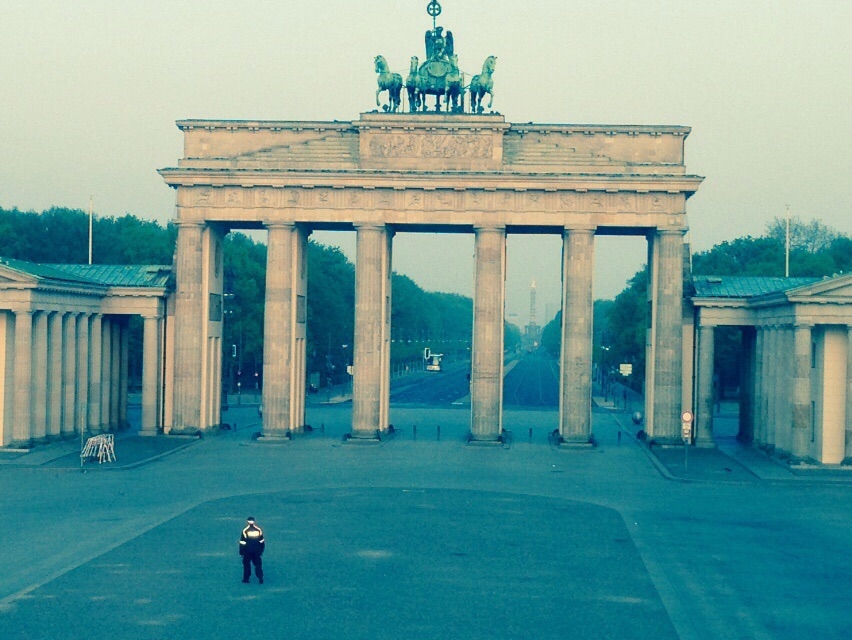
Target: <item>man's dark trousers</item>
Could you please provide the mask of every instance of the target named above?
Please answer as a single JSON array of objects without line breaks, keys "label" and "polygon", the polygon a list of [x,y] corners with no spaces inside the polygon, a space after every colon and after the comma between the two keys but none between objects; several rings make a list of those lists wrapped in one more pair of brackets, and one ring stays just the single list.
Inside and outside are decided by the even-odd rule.
[{"label": "man's dark trousers", "polygon": [[261,553],[245,553],[242,557],[243,563],[243,582],[248,582],[251,575],[251,565],[253,564],[255,569],[255,573],[258,579],[262,584],[263,580],[263,574]]}]

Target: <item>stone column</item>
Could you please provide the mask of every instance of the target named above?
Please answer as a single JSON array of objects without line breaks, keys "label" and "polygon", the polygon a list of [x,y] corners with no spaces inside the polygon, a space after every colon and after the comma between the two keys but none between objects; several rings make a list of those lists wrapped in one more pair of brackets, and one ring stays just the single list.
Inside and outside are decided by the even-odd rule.
[{"label": "stone column", "polygon": [[143,321],[142,402],[141,435],[157,435],[159,428],[157,407],[159,368],[159,319],[155,316],[144,316]]},{"label": "stone column", "polygon": [[47,436],[47,425],[49,417],[48,411],[49,407],[48,385],[50,377],[48,353],[48,337],[49,313],[41,312],[34,315],[33,342],[33,410],[32,437],[38,441],[44,441]]},{"label": "stone column", "polygon": [[591,414],[592,388],[591,372],[592,364],[594,239],[594,229],[566,229],[563,235],[563,270],[562,331],[560,371],[560,432],[562,443],[568,445],[587,445],[592,442],[592,418]]},{"label": "stone column", "polygon": [[767,334],[765,342],[766,353],[765,357],[764,378],[765,398],[764,402],[765,408],[766,430],[765,428],[767,448],[774,450],[776,446],[776,400],[775,395],[777,368],[778,330],[777,326],[767,327]]},{"label": "stone column", "polygon": [[78,314],[70,313],[64,315],[63,362],[62,387],[63,401],[63,416],[61,431],[63,435],[69,435],[73,433],[77,425],[76,417],[77,411],[77,386],[78,382],[77,367],[77,354],[78,348],[77,328]]},{"label": "stone column", "polygon": [[811,432],[812,427],[811,385],[812,337],[811,326],[797,324],[794,328],[794,335],[795,357],[793,365],[793,385],[791,397],[792,402],[791,413],[791,455],[797,459],[804,459],[810,455]]},{"label": "stone column", "polygon": [[120,429],[119,410],[121,391],[120,385],[121,379],[121,334],[123,319],[118,317],[113,316],[110,325],[111,333],[108,337],[111,344],[110,375],[110,398],[108,416],[108,420],[109,430],[114,432]]},{"label": "stone column", "polygon": [[763,409],[764,395],[764,381],[763,383],[764,370],[763,366],[765,357],[765,329],[761,326],[756,327],[755,350],[754,389],[754,407],[753,411],[754,419],[754,441],[757,446],[763,446],[766,442],[765,415]]},{"label": "stone column", "polygon": [[119,373],[118,424],[120,429],[124,430],[130,427],[127,413],[128,401],[129,363],[129,319],[126,315],[122,321],[121,325],[119,349],[120,358]]},{"label": "stone column", "polygon": [[506,253],[506,227],[476,227],[475,232],[475,276],[471,387],[471,441],[497,442],[502,433],[502,411]]},{"label": "stone column", "polygon": [[698,343],[697,389],[696,408],[696,424],[695,437],[696,445],[703,446],[713,446],[713,418],[714,408],[713,387],[714,365],[714,348],[715,326],[701,324],[699,328]]},{"label": "stone column", "polygon": [[102,357],[101,368],[101,411],[99,429],[104,432],[110,431],[110,414],[111,398],[113,393],[112,382],[112,328],[113,322],[111,317],[105,316],[102,318],[101,347],[101,353]]},{"label": "stone column", "polygon": [[846,387],[846,404],[845,427],[845,453],[844,462],[852,463],[852,324],[847,327],[847,350]]},{"label": "stone column", "polygon": [[175,326],[174,343],[174,404],[172,434],[194,433],[201,429],[202,354],[203,316],[205,306],[203,284],[203,252],[202,241],[203,223],[178,223],[176,258]]},{"label": "stone column", "polygon": [[12,446],[20,446],[29,444],[32,438],[32,385],[33,311],[16,311],[15,316],[15,344],[14,379],[15,395]]},{"label": "stone column", "polygon": [[843,461],[847,464],[852,463],[852,325],[847,325],[846,330],[846,441]]},{"label": "stone column", "polygon": [[48,382],[48,400],[49,404],[47,430],[48,439],[58,439],[61,434],[63,419],[63,389],[62,385],[63,373],[63,312],[54,312],[49,316],[48,337],[48,356],[49,362],[48,369],[49,373]]},{"label": "stone column", "polygon": [[745,326],[741,328],[742,338],[742,350],[740,360],[740,386],[739,403],[740,401],[738,440],[744,443],[753,443],[755,438],[755,409],[754,405],[755,389],[756,354],[755,350],[756,342],[756,332],[753,326]]},{"label": "stone column", "polygon": [[263,439],[282,439],[288,437],[293,382],[291,375],[294,306],[292,282],[293,242],[295,231],[295,224],[268,224],[268,230],[264,327],[263,380]]},{"label": "stone column", "polygon": [[389,412],[383,405],[383,383],[388,377],[383,356],[386,325],[386,287],[389,256],[388,230],[382,225],[358,225],[356,229],[356,272],[353,383],[353,403],[351,440],[373,440],[389,426],[382,423],[382,417]]},{"label": "stone column", "polygon": [[93,434],[100,433],[101,417],[101,407],[102,349],[103,340],[102,321],[101,314],[94,314],[91,319],[89,334],[89,362],[88,366],[89,374],[88,417],[88,431]]},{"label": "stone column", "polygon": [[89,314],[82,314],[77,317],[76,327],[77,355],[76,373],[77,371],[75,424],[77,433],[85,433],[88,429],[89,420],[90,366],[91,330],[90,326],[91,320]]},{"label": "stone column", "polygon": [[652,390],[646,401],[647,426],[650,430],[649,434],[658,442],[681,443],[680,422],[682,395],[682,342],[683,288],[683,261],[684,251],[682,230],[657,230],[651,237],[650,283],[649,290],[651,305],[649,352],[646,361],[650,362],[646,387],[651,386]]}]

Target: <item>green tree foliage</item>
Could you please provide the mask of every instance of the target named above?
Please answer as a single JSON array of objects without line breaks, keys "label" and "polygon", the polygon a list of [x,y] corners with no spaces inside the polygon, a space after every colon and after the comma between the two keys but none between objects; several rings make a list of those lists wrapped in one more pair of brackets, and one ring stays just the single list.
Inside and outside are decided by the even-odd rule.
[{"label": "green tree foliage", "polygon": [[521,329],[514,324],[506,322],[504,325],[504,348],[507,353],[513,353],[520,349],[522,339]]},{"label": "green tree foliage", "polygon": [[[224,280],[225,298],[223,373],[225,385],[235,391],[238,381],[247,393],[262,382],[263,332],[265,290],[266,246],[239,232],[226,234],[224,249]],[[352,364],[355,276],[354,267],[339,249],[308,242],[307,372],[319,372],[325,381],[339,382],[347,379],[346,365]],[[406,276],[394,274],[392,300],[393,360],[411,360],[419,357],[424,347],[460,357],[468,355],[472,325],[472,300],[460,295],[424,291]],[[0,209],[0,256],[42,263],[86,263],[88,259],[88,214],[80,210],[54,208],[40,213]],[[164,226],[129,215],[118,217],[95,217],[93,225],[93,262],[97,264],[172,264],[177,233],[175,225]],[[131,354],[141,351],[140,322],[131,323]],[[141,376],[141,364],[135,354],[131,359],[131,377]],[[510,330],[507,334],[507,348],[513,339]]]},{"label": "green tree foliage", "polygon": [[[789,220],[790,243],[791,249],[797,249],[810,253],[819,253],[830,247],[833,241],[842,236],[836,230],[815,219],[809,222],[804,222],[798,217],[794,217]],[[783,245],[786,243],[787,220],[777,217],[767,224],[765,236],[775,240]]]},{"label": "green tree foliage", "polygon": [[628,281],[627,286],[615,299],[603,321],[602,332],[602,347],[606,347],[602,365],[605,371],[622,363],[629,363],[633,365],[633,373],[627,380],[628,385],[637,390],[641,389],[645,373],[645,351],[648,303],[647,296],[647,287],[648,279],[647,268],[643,268]]},{"label": "green tree foliage", "polygon": [[[43,263],[84,264],[88,262],[88,214],[80,210],[55,207],[38,214],[16,210],[0,210],[0,255],[17,259]],[[172,264],[177,229],[172,224],[165,228],[155,222],[144,221],[130,214],[120,217],[96,217],[93,221],[93,264]]]}]

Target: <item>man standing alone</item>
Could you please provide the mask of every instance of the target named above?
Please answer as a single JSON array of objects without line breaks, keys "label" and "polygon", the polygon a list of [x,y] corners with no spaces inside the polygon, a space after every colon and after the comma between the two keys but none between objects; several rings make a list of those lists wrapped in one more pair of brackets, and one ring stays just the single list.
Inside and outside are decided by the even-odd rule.
[{"label": "man standing alone", "polygon": [[243,529],[239,544],[240,553],[243,563],[243,583],[249,583],[251,572],[251,565],[254,565],[256,575],[260,584],[263,584],[263,573],[261,557],[265,548],[265,541],[262,529],[256,523],[254,517],[247,517],[247,526]]}]

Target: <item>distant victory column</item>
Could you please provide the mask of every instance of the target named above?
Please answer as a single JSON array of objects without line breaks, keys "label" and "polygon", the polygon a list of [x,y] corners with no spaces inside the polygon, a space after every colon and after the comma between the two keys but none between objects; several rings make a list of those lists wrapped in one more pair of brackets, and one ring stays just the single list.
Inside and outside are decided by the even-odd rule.
[{"label": "distant victory column", "polygon": [[530,319],[529,324],[525,327],[524,342],[524,348],[528,351],[532,351],[538,348],[540,341],[541,330],[536,321],[536,284],[534,278],[531,283],[530,304]]}]

